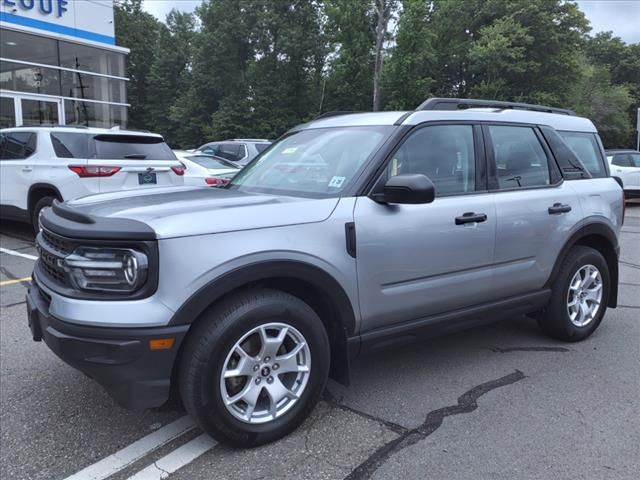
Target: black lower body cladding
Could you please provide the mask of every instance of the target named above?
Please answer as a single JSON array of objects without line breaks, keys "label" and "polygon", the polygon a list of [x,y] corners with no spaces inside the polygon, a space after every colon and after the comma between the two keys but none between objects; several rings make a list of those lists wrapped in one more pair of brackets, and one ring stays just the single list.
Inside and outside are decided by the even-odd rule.
[{"label": "black lower body cladding", "polygon": [[[71,366],[81,371],[102,385],[117,403],[127,408],[141,409],[162,406],[169,398],[172,371],[181,344],[188,330],[189,325],[155,328],[108,328],[84,326],[62,321],[49,314],[49,305],[47,297],[34,282],[26,295],[29,323],[34,340],[38,341],[42,340],[58,357]],[[161,350],[151,350],[148,343],[152,339],[164,339],[175,338],[172,348]]]}]

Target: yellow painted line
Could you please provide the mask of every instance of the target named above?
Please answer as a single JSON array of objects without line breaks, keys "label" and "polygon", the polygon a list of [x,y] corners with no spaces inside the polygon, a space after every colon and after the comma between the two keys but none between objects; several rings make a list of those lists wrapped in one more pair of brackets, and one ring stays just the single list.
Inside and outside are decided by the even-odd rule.
[{"label": "yellow painted line", "polygon": [[26,278],[16,279],[10,280],[0,281],[0,287],[12,285],[20,283],[27,282],[31,281],[31,277],[24,277]]}]

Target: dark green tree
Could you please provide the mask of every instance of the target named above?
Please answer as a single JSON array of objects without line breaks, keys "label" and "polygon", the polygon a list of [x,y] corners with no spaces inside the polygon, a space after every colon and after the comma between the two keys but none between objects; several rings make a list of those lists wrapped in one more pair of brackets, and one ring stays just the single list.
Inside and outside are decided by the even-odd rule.
[{"label": "dark green tree", "polygon": [[148,98],[148,102],[145,106],[146,122],[146,128],[162,133],[169,144],[173,146],[184,146],[179,141],[180,124],[173,119],[170,114],[171,107],[175,104],[180,92],[188,89],[191,80],[192,46],[195,33],[195,20],[192,14],[172,10],[166,17],[166,24],[161,24],[159,28],[158,40],[156,44],[154,59],[147,77],[146,91]]},{"label": "dark green tree", "polygon": [[130,53],[127,60],[127,75],[129,79],[127,90],[128,101],[131,105],[128,115],[128,126],[132,128],[145,128],[147,120],[145,111],[148,104],[152,102],[147,93],[147,79],[154,61],[157,41],[161,23],[156,20],[152,15],[142,11],[142,0],[117,0],[114,6],[115,31],[118,44],[130,48]]},{"label": "dark green tree", "polygon": [[[635,132],[637,115],[637,110],[640,106],[640,44],[628,45],[619,38],[614,36],[612,32],[601,32],[588,40],[585,51],[587,59],[599,74],[604,75],[604,79],[599,78],[601,84],[605,80],[610,83],[610,89],[620,92],[624,88],[628,93],[630,101],[627,103],[625,111],[616,110],[615,114],[610,115],[612,123],[601,126],[607,133],[603,135],[605,144],[611,148],[636,146],[636,136]],[[599,101],[598,106],[608,111],[615,106],[619,107],[623,102],[616,102],[612,105],[606,105]],[[620,98],[619,94],[616,98]]]},{"label": "dark green tree", "polygon": [[370,111],[373,100],[373,83],[374,61],[373,50],[375,42],[375,36],[373,12],[369,1],[359,0],[325,0],[325,13],[327,17],[327,28],[331,36],[333,50],[329,57],[329,70],[326,81],[325,98],[322,111],[341,110]]},{"label": "dark green tree", "polygon": [[386,109],[395,110],[413,109],[433,93],[436,58],[436,54],[433,47],[434,38],[430,22],[431,13],[430,6],[430,0],[403,0],[402,5],[402,13],[399,19],[395,41],[395,45],[390,52],[390,57],[386,63],[384,80],[385,102]]}]

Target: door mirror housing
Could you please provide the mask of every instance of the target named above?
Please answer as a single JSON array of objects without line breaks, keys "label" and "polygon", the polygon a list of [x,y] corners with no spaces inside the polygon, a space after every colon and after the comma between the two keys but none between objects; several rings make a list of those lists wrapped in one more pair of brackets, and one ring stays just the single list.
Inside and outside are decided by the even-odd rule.
[{"label": "door mirror housing", "polygon": [[422,174],[402,174],[389,178],[383,188],[383,192],[374,196],[374,200],[384,203],[407,204],[425,204],[433,202],[435,198],[435,187],[432,181],[426,176]]}]

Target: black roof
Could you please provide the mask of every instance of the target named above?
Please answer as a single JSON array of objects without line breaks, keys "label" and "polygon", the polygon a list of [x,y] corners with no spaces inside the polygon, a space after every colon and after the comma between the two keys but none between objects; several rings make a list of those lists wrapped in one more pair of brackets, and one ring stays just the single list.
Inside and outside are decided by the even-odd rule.
[{"label": "black roof", "polygon": [[639,151],[632,149],[607,149],[606,148],[605,153],[640,153]]}]

